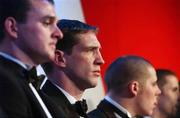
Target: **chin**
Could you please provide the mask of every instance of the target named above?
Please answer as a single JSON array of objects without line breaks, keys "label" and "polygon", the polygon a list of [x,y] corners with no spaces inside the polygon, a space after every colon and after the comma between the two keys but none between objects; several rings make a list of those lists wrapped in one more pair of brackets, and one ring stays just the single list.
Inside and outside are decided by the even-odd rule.
[{"label": "chin", "polygon": [[94,88],[98,85],[96,84],[94,84],[90,87],[93,88]]},{"label": "chin", "polygon": [[93,82],[89,83],[88,87],[86,88],[93,88],[97,86],[97,82],[95,83],[91,83]]},{"label": "chin", "polygon": [[100,78],[95,78],[94,81],[91,82],[91,84],[94,88],[95,87],[98,85],[98,79]]},{"label": "chin", "polygon": [[152,110],[148,112],[147,115],[147,116],[151,116],[153,114],[153,110]]},{"label": "chin", "polygon": [[49,54],[48,60],[50,61],[54,61],[55,57],[55,54]]}]

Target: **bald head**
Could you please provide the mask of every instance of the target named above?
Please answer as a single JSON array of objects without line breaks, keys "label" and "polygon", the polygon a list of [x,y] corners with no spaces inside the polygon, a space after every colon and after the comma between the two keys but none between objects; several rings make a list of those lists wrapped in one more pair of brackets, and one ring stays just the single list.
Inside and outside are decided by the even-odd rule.
[{"label": "bald head", "polygon": [[136,81],[142,82],[146,80],[144,79],[150,76],[149,72],[149,68],[153,68],[154,69],[152,65],[146,60],[140,57],[136,56],[125,56],[117,59],[111,64],[107,70],[106,74],[105,75],[105,81],[107,85],[108,90],[111,90],[116,89],[121,90],[121,88],[125,87],[129,82],[133,80],[138,80]]}]

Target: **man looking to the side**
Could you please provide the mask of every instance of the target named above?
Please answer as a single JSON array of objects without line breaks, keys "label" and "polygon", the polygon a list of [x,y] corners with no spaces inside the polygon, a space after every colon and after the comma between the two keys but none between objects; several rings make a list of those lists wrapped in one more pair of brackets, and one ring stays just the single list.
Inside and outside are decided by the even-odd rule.
[{"label": "man looking to the side", "polygon": [[[100,67],[104,62],[100,52],[101,46],[96,36],[97,32],[97,28],[76,20],[69,20],[65,19],[58,22],[58,26],[62,31],[64,36],[63,39],[58,41],[56,48],[55,55],[55,59],[53,63],[46,64],[46,68],[49,64],[49,72],[47,72],[48,78],[49,79],[45,84],[42,89],[57,105],[59,109],[63,109],[63,113],[67,114],[67,118],[79,118],[80,116],[84,117],[88,117],[86,113],[86,106],[77,106],[77,104],[82,104],[77,100],[80,100],[83,94],[86,89],[94,87],[97,85],[98,79],[100,76],[100,71],[101,71]],[[76,106],[72,105],[76,103]]]},{"label": "man looking to the side", "polygon": [[115,60],[108,68],[105,75],[105,80],[108,89],[107,94],[104,99],[100,103],[95,110],[91,111],[89,114],[91,118],[131,118],[135,117],[139,115],[150,115],[153,113],[153,109],[156,107],[157,103],[157,98],[160,93],[160,91],[157,85],[157,79],[155,70],[153,66],[146,60],[140,57],[136,56],[124,56]]},{"label": "man looking to the side", "polygon": [[161,91],[161,93],[159,97],[158,104],[156,108],[153,113],[152,118],[172,118],[176,115],[178,106],[179,98],[179,84],[177,75],[173,72],[167,69],[158,69],[156,70],[158,79],[157,82],[159,87]]},{"label": "man looking to the side", "polygon": [[14,118],[46,118],[51,116],[46,107],[43,103],[38,93],[35,88],[34,84],[32,84],[33,79],[29,77],[28,72],[32,67],[45,62],[52,60],[54,57],[55,47],[57,40],[62,38],[62,33],[57,26],[57,18],[53,4],[53,0],[0,0],[0,62],[0,67],[3,67],[3,70],[0,70],[0,106],[3,112],[7,117]]}]

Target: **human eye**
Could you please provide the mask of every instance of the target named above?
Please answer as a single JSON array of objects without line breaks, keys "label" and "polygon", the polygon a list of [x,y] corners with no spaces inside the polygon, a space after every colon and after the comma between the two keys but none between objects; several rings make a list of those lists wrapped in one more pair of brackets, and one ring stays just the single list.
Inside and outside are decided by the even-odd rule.
[{"label": "human eye", "polygon": [[43,25],[45,26],[49,26],[51,24],[50,20],[44,20]]},{"label": "human eye", "polygon": [[153,86],[157,86],[157,82],[153,82],[152,84]]},{"label": "human eye", "polygon": [[54,19],[50,17],[48,17],[44,19],[43,22],[44,27],[45,26],[49,26],[53,24],[54,23]]},{"label": "human eye", "polygon": [[95,48],[94,47],[90,47],[88,48],[87,48],[86,52],[94,52],[95,50]]},{"label": "human eye", "polygon": [[175,92],[180,90],[176,87],[174,88],[173,89],[174,93]]}]

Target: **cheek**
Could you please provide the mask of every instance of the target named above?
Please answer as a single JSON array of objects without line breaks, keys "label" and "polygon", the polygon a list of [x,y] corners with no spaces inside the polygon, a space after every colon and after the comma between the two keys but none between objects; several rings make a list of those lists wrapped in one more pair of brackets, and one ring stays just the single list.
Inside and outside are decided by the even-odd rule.
[{"label": "cheek", "polygon": [[140,107],[138,109],[140,110],[141,114],[147,115],[151,115],[152,114],[152,110],[150,109],[152,109],[150,103],[152,102],[148,101],[147,100],[148,97],[144,97],[138,100],[140,101],[137,103],[140,103],[136,106]]},{"label": "cheek", "polygon": [[77,65],[78,63],[80,67],[81,65],[86,67],[90,67],[93,63],[93,61],[89,56],[85,55],[78,55],[75,57],[77,61]]},{"label": "cheek", "polygon": [[178,96],[175,94],[171,94],[173,95],[169,96],[169,101],[171,101],[172,106],[174,106],[175,107],[178,102]]},{"label": "cheek", "polygon": [[50,39],[49,35],[45,33],[42,31],[37,30],[33,35],[32,39],[33,38],[34,38],[34,42],[37,43],[33,46],[38,46],[40,50],[41,48],[42,50],[45,49],[45,50],[49,49],[50,44],[48,43],[50,43]]},{"label": "cheek", "polygon": [[154,98],[155,96],[154,91],[156,90],[152,88],[154,87],[152,87],[147,85],[146,88],[143,88],[147,91],[145,93],[147,98]]},{"label": "cheek", "polygon": [[165,96],[167,101],[171,102],[175,102],[177,100],[177,96],[171,92],[170,91],[168,92],[163,96]]},{"label": "cheek", "polygon": [[156,99],[156,97],[154,93],[154,89],[151,87],[145,86],[148,88],[144,88],[144,90],[143,95],[144,93],[143,97],[144,95],[143,100],[145,105],[146,103],[146,106],[144,107],[149,108],[147,107],[152,108],[154,105],[154,103]]},{"label": "cheek", "polygon": [[171,108],[173,105],[173,101],[171,97],[167,96],[162,96],[159,102],[160,102],[160,104],[164,110],[165,108],[167,112],[170,108],[171,110]]},{"label": "cheek", "polygon": [[33,26],[29,28],[29,32],[33,33],[34,31],[34,36],[42,40],[44,40],[48,37],[49,39],[50,33],[50,29],[47,28],[40,24],[35,25],[33,28]]}]

